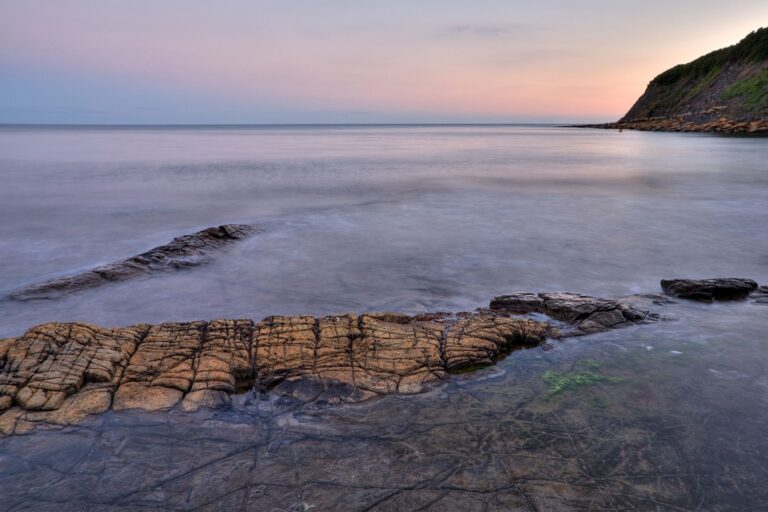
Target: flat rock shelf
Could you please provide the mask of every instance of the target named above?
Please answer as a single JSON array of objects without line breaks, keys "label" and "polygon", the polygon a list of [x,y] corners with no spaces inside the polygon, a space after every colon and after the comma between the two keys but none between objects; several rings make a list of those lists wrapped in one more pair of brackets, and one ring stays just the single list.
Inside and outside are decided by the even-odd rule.
[{"label": "flat rock shelf", "polygon": [[[389,393],[418,393],[452,373],[489,365],[516,348],[542,344],[547,338],[581,335],[658,319],[638,298],[605,299],[574,294],[542,294],[537,303],[533,294],[510,295],[493,299],[492,308],[470,313],[441,313],[412,316],[397,313],[327,316],[271,316],[257,323],[251,320],[220,320],[110,328],[78,323],[49,323],[32,328],[19,337],[0,340],[0,434],[23,433],[41,424],[64,425],[75,423],[87,416],[113,410],[142,409],[151,411],[177,409],[187,412],[228,405],[230,395],[254,388],[268,390],[275,386],[302,388],[308,381],[317,392],[316,399],[334,403],[358,401]],[[536,311],[552,314],[552,321],[516,315]]]}]

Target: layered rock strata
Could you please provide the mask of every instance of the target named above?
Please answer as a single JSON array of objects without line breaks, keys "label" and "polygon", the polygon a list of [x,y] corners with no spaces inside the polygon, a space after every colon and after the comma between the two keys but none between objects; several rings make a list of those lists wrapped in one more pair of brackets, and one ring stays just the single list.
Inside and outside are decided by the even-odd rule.
[{"label": "layered rock strata", "polygon": [[530,293],[494,299],[494,309],[473,313],[420,315],[416,317],[394,313],[332,316],[317,318],[310,316],[273,316],[256,323],[251,320],[222,320],[106,328],[77,323],[49,323],[32,328],[19,337],[0,340],[0,432],[5,434],[25,432],[38,424],[71,424],[91,414],[130,409],[195,411],[201,407],[215,408],[227,404],[231,395],[255,388],[266,391],[277,386],[288,389],[310,383],[316,398],[330,403],[361,400],[389,393],[416,393],[455,372],[490,364],[506,353],[521,346],[541,344],[547,337],[564,335],[547,321],[512,315],[506,310],[515,296],[515,311],[541,311],[575,325],[580,334],[650,320],[653,316],[624,302],[569,294],[543,294],[540,302]]},{"label": "layered rock strata", "polygon": [[30,286],[12,293],[10,297],[17,300],[48,299],[56,298],[65,294],[96,287],[110,282],[121,281],[148,274],[199,265],[209,261],[213,253],[257,232],[259,228],[250,225],[229,224],[208,228],[195,233],[178,237],[165,245],[159,246],[141,254],[76,274],[58,278]]}]

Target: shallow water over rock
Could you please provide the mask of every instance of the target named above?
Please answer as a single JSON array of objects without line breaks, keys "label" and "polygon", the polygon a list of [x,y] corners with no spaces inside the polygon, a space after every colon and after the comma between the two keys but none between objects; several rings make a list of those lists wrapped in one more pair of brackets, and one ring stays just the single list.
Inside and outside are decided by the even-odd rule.
[{"label": "shallow water over rock", "polygon": [[191,414],[110,413],[64,430],[9,437],[0,441],[0,484],[9,510],[136,510],[140,509],[213,510],[486,510],[692,510],[726,510],[764,506],[768,497],[768,439],[764,435],[768,426],[768,356],[763,343],[768,321],[758,305],[743,303],[730,305],[677,304],[669,306],[676,319],[555,343],[554,350],[533,349],[515,352],[496,366],[454,378],[423,395],[386,397],[359,404],[330,406],[278,396],[243,395],[226,412]]},{"label": "shallow water over rock", "polygon": [[[768,176],[766,139],[533,127],[242,128],[0,130],[0,162],[5,186],[0,187],[0,293],[85,270],[147,250],[181,234],[224,223],[260,224],[265,232],[236,245],[203,267],[118,283],[52,301],[0,302],[0,336],[20,336],[29,326],[52,321],[82,321],[106,326],[204,319],[378,311],[472,311],[493,297],[523,291],[565,290],[606,297],[659,292],[659,278],[673,277],[745,276],[768,284]],[[0,439],[0,507],[10,510],[510,510],[710,510],[759,509],[768,505],[768,366],[766,305],[753,301],[722,304],[677,303],[664,306],[665,314],[679,319],[550,343],[554,348],[516,351],[496,366],[453,377],[421,396],[395,395],[337,407],[296,400],[314,397],[312,389],[279,389],[267,396],[243,394],[225,411],[196,414],[111,412],[76,426]]]}]

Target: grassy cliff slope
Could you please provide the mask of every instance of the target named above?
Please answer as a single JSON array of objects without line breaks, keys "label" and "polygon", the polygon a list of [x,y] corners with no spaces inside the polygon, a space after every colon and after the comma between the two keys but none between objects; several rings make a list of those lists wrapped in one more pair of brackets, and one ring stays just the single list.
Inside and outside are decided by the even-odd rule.
[{"label": "grassy cliff slope", "polygon": [[660,74],[650,82],[645,92],[619,122],[605,125],[610,128],[628,128],[654,130],[741,132],[759,132],[768,131],[768,28],[761,28],[749,34],[736,45],[714,51],[686,64],[678,65]]}]

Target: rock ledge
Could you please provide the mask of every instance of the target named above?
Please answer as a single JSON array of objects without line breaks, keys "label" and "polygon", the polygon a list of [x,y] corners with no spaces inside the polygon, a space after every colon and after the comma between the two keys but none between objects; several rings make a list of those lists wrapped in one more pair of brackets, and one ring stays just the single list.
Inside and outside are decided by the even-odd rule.
[{"label": "rock ledge", "polygon": [[[127,409],[195,411],[201,407],[213,408],[228,405],[229,395],[255,388],[266,391],[278,386],[283,391],[299,393],[312,392],[317,399],[331,403],[362,400],[387,393],[417,393],[454,372],[491,364],[515,348],[542,344],[546,338],[588,333],[656,319],[653,315],[622,300],[604,299],[572,294],[518,294],[495,298],[490,309],[473,313],[409,315],[394,313],[328,316],[273,316],[256,323],[251,320],[220,320],[110,328],[78,323],[49,323],[32,328],[19,337],[0,340],[0,434],[22,433],[38,425],[67,425],[93,414]],[[560,330],[547,321],[511,315],[515,312],[542,312],[573,326],[573,330]]]},{"label": "rock ledge", "polygon": [[259,227],[248,225],[229,224],[216,227],[211,227],[195,233],[178,237],[165,245],[159,246],[141,254],[73,275],[57,278],[16,291],[9,296],[17,300],[52,299],[70,293],[103,285],[109,282],[121,281],[147,274],[199,265],[208,261],[211,253],[259,231]]}]

